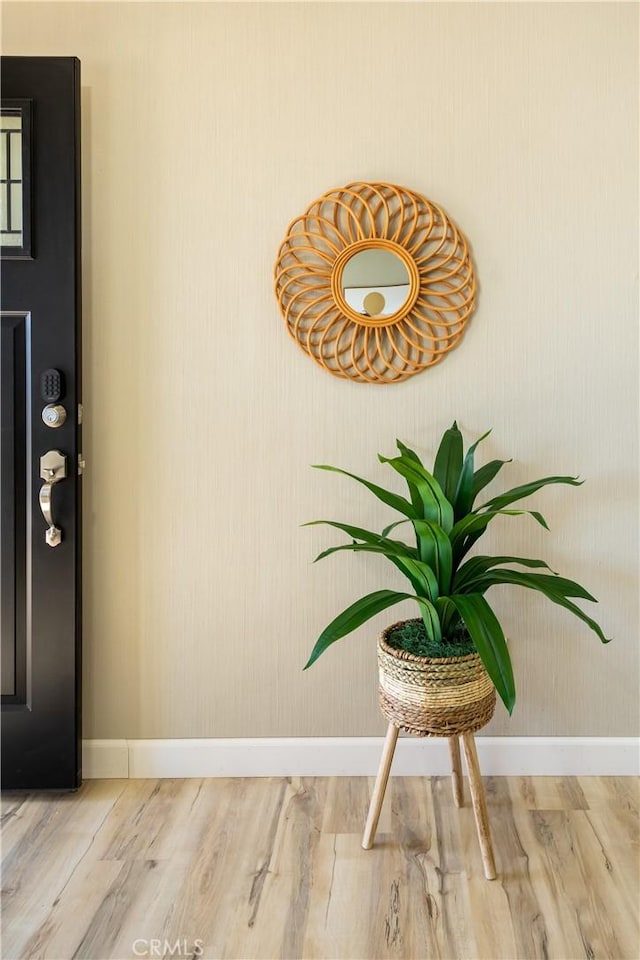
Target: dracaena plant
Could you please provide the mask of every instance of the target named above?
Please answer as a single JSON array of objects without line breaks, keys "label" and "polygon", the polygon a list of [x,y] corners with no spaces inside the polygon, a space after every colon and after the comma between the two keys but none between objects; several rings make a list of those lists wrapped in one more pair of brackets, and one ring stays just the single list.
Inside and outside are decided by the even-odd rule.
[{"label": "dracaena plant", "polygon": [[[559,576],[542,560],[508,556],[467,555],[496,516],[528,515],[548,530],[544,517],[535,510],[507,508],[550,484],[580,485],[583,481],[569,476],[549,476],[515,487],[476,506],[476,499],[508,461],[492,460],[476,470],[474,460],[477,446],[489,433],[484,434],[464,452],[462,435],[455,422],[442,437],[431,473],[427,470],[416,453],[397,440],[398,455],[390,458],[379,455],[378,459],[399,474],[407,484],[408,499],[353,474],[328,465],[316,465],[318,469],[340,473],[365,486],[376,497],[403,517],[376,533],[345,523],[321,520],[306,525],[327,524],[344,532],[352,541],[323,551],[316,561],[342,550],[383,555],[409,580],[411,593],[384,589],[362,597],[337,616],[322,632],[304,669],[309,668],[328,647],[383,610],[408,598],[418,603],[428,642],[437,646],[465,628],[509,714],[513,710],[516,695],[511,660],[502,628],[485,595],[493,586],[509,584],[534,590],[571,612],[593,630],[604,644],[608,641],[598,624],[573,601],[577,599],[596,602],[594,597],[577,583]],[[390,537],[393,530],[405,524],[412,528],[413,543]],[[549,572],[532,573],[538,568]]]}]

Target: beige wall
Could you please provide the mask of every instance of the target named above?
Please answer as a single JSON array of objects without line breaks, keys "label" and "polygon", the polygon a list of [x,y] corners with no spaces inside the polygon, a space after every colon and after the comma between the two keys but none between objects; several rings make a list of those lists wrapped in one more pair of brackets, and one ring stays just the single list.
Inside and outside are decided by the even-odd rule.
[{"label": "beige wall", "polygon": [[[320,528],[299,530],[302,521],[325,516],[381,527],[388,515],[345,480],[309,469],[312,462],[331,462],[383,480],[375,453],[391,450],[397,434],[430,457],[438,435],[456,417],[472,439],[492,425],[484,453],[514,459],[507,478],[514,483],[549,473],[581,473],[588,481],[581,489],[553,488],[535,497],[553,529],[548,535],[527,519],[496,523],[486,548],[547,558],[552,567],[585,583],[600,598],[599,617],[616,642],[606,647],[569,615],[526,592],[493,592],[512,645],[520,698],[511,722],[500,708],[488,733],[531,735],[630,735],[638,732],[637,421],[637,6],[630,4],[6,4],[4,11],[4,53],[77,55],[82,59],[87,422],[85,736],[98,738],[380,734],[375,681],[374,624],[342,642],[305,675],[301,667],[319,630],[341,607],[368,590],[398,583],[379,560],[341,555],[312,568],[311,557],[334,538]],[[290,342],[278,313],[270,285],[273,260],[288,221],[319,193],[354,178],[403,183],[441,202],[471,238],[481,286],[480,306],[460,348],[436,368],[404,384],[380,389],[340,382],[321,371]]]}]

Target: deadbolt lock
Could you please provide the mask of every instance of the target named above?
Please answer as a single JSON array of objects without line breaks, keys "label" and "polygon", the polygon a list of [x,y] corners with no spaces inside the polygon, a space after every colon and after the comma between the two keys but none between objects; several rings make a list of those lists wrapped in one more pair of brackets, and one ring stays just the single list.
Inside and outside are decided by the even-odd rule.
[{"label": "deadbolt lock", "polygon": [[52,428],[56,428],[60,427],[65,423],[67,416],[66,408],[59,404],[47,404],[43,409],[41,414],[43,422],[48,426]]}]

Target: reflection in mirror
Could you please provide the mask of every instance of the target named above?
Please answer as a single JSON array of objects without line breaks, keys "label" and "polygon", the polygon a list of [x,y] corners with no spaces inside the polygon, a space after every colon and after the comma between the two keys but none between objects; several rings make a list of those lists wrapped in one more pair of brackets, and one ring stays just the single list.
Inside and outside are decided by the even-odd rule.
[{"label": "reflection in mirror", "polygon": [[341,279],[344,298],[351,308],[361,315],[370,317],[391,316],[403,307],[407,300],[410,292],[410,277],[406,266],[402,259],[388,250],[375,248],[358,252],[348,260],[344,268]]}]

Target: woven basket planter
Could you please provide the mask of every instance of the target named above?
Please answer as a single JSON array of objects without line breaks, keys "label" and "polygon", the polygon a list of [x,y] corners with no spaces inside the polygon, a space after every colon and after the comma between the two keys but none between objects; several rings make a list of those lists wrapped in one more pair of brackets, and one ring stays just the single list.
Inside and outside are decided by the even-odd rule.
[{"label": "woven basket planter", "polygon": [[403,621],[385,628],[378,641],[379,699],[382,712],[390,723],[410,733],[422,736],[449,737],[477,731],[491,719],[495,709],[496,691],[478,654],[474,653],[461,657],[439,658],[420,657],[390,646],[388,642],[390,633],[408,621]]}]

